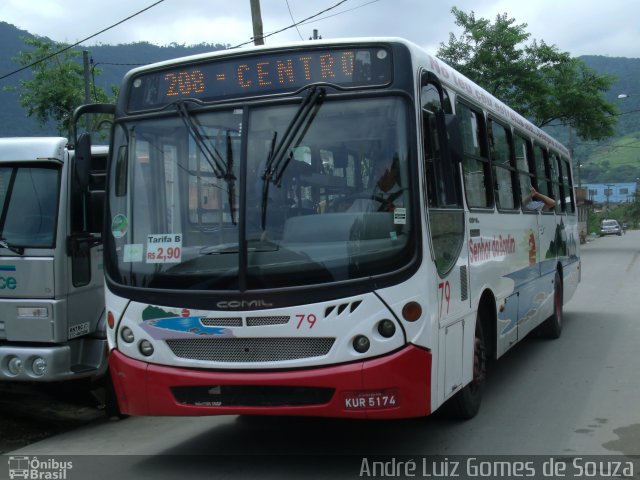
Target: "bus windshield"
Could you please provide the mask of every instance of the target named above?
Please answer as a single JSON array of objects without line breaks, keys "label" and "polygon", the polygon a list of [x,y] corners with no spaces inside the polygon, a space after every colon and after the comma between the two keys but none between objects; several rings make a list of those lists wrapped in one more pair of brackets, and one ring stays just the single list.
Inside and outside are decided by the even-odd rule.
[{"label": "bus windshield", "polygon": [[0,246],[14,250],[18,248],[31,247],[50,248],[54,247],[55,237],[59,182],[59,168],[55,167],[25,166],[1,166],[0,174]]},{"label": "bus windshield", "polygon": [[333,99],[312,91],[303,103],[257,104],[253,106],[205,111],[190,103],[176,104],[174,115],[120,122],[115,131],[108,216],[112,232],[106,242],[108,270],[112,279],[122,284],[154,288],[206,290],[239,290],[297,286],[372,277],[401,269],[412,257],[415,244],[409,205],[413,187],[409,167],[409,110],[403,97],[385,96]]}]

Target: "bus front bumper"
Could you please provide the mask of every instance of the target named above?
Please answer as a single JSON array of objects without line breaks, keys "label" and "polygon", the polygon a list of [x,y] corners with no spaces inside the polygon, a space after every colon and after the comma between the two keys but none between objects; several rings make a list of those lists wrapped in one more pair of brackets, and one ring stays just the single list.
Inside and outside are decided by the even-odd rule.
[{"label": "bus front bumper", "polygon": [[252,415],[288,415],[357,418],[407,418],[429,415],[431,405],[431,352],[415,346],[408,346],[389,355],[364,361],[334,366],[281,371],[219,371],[178,368],[152,364],[132,359],[115,350],[110,353],[109,364],[121,412],[130,415],[161,416]]}]

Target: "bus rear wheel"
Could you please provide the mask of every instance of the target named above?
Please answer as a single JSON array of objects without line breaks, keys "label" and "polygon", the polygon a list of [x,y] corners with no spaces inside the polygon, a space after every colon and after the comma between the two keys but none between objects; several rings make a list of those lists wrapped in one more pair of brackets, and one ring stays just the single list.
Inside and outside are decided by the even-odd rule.
[{"label": "bus rear wheel", "polygon": [[545,338],[552,339],[556,339],[561,336],[563,319],[563,287],[560,273],[556,271],[554,281],[553,314],[542,323],[540,333]]},{"label": "bus rear wheel", "polygon": [[479,312],[476,322],[474,344],[474,354],[473,377],[472,381],[450,399],[447,406],[448,410],[447,413],[453,418],[464,420],[473,418],[479,411],[486,381],[487,365],[487,358],[486,343],[484,335],[481,315]]}]

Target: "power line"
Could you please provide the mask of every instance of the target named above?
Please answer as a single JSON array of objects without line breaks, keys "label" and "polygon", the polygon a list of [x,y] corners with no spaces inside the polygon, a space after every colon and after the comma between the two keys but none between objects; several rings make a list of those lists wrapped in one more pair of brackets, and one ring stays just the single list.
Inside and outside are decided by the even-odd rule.
[{"label": "power line", "polygon": [[352,8],[341,11],[315,20],[302,23],[302,25],[310,24],[316,22],[325,20],[332,17],[338,16],[363,7],[367,6],[371,4],[376,3],[381,0],[372,0],[370,1],[356,6]]},{"label": "power line", "polygon": [[[376,3],[381,0],[372,0],[362,4],[358,5],[352,8],[348,9],[329,15],[324,16],[320,18],[316,18],[315,20],[306,21],[308,20],[303,20],[296,25],[306,25],[326,20],[326,19],[337,16],[362,8],[371,4]],[[276,32],[273,32],[273,34],[281,32],[280,31]],[[320,12],[323,13],[325,12]]]},{"label": "power line", "polygon": [[297,25],[292,13],[288,0],[285,0],[287,6],[291,19],[296,25],[296,29],[301,40],[304,40]]},{"label": "power line", "polygon": [[[278,30],[262,36],[263,39],[276,34],[287,30],[296,26],[304,23],[313,18],[315,18],[333,9],[346,2],[348,0],[342,0],[330,7],[298,22]],[[249,44],[253,42],[253,39],[248,41],[229,48],[232,49],[240,47]]]},{"label": "power line", "polygon": [[120,21],[102,30],[71,45],[67,46],[28,65],[4,75],[0,77],[1,80],[32,67],[79,45],[84,42],[101,34],[125,22],[165,1],[163,0],[158,0],[158,1]]}]

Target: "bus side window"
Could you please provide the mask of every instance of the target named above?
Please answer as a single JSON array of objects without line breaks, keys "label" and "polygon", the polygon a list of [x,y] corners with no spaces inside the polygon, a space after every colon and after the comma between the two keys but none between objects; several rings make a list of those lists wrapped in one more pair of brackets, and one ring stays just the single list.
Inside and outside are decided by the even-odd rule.
[{"label": "bus side window", "polygon": [[427,189],[427,197],[429,213],[430,234],[436,268],[440,276],[445,276],[455,265],[463,246],[465,226],[460,177],[458,172],[459,162],[452,151],[460,148],[452,145],[453,139],[459,137],[457,119],[451,113],[449,100],[444,89],[428,74],[423,77],[421,97],[423,132],[424,161]]},{"label": "bus side window", "polygon": [[550,179],[550,167],[548,166],[549,156],[547,150],[538,145],[534,145],[534,169],[537,181],[537,191],[552,198],[555,198],[551,190]]},{"label": "bus side window", "polygon": [[573,185],[570,172],[569,161],[563,157],[560,162],[561,166],[561,179],[563,203],[565,204],[565,212],[573,214],[576,212],[576,208],[574,198]]},{"label": "bus side window", "polygon": [[565,203],[562,199],[560,192],[560,182],[559,157],[555,154],[550,154],[549,158],[551,179],[553,198],[556,199],[556,206],[555,208],[556,212],[566,212],[566,207]]},{"label": "bus side window", "polygon": [[505,210],[513,209],[517,207],[514,185],[516,181],[515,169],[513,163],[511,131],[491,118],[488,122],[490,155],[493,169],[495,196],[499,210]]},{"label": "bus side window", "polygon": [[515,134],[514,139],[514,148],[517,173],[519,181],[519,196],[524,210],[529,211],[525,208],[526,204],[526,200],[529,195],[531,185],[535,187],[533,174],[531,173],[529,165],[530,164],[531,148],[529,141],[519,134]]},{"label": "bus side window", "polygon": [[483,114],[470,108],[465,104],[457,102],[457,115],[460,119],[462,128],[463,146],[463,166],[466,196],[469,207],[487,208],[492,206],[492,194],[486,140],[486,134]]},{"label": "bus side window", "polygon": [[438,201],[438,192],[444,190],[437,187],[435,175],[436,165],[436,159],[440,158],[440,150],[436,133],[435,118],[430,112],[423,110],[423,142],[425,169],[427,173],[427,193],[429,206],[433,207],[445,202]]},{"label": "bus side window", "polygon": [[[441,100],[439,88],[430,83],[423,86],[421,92],[421,98],[423,125],[423,145],[427,187],[428,207],[457,207],[461,206],[457,167],[453,162],[447,162],[449,156],[442,150],[441,139],[444,132],[440,132],[436,114],[450,113],[451,108],[449,100],[444,89]],[[440,128],[444,128],[443,124]]]}]

